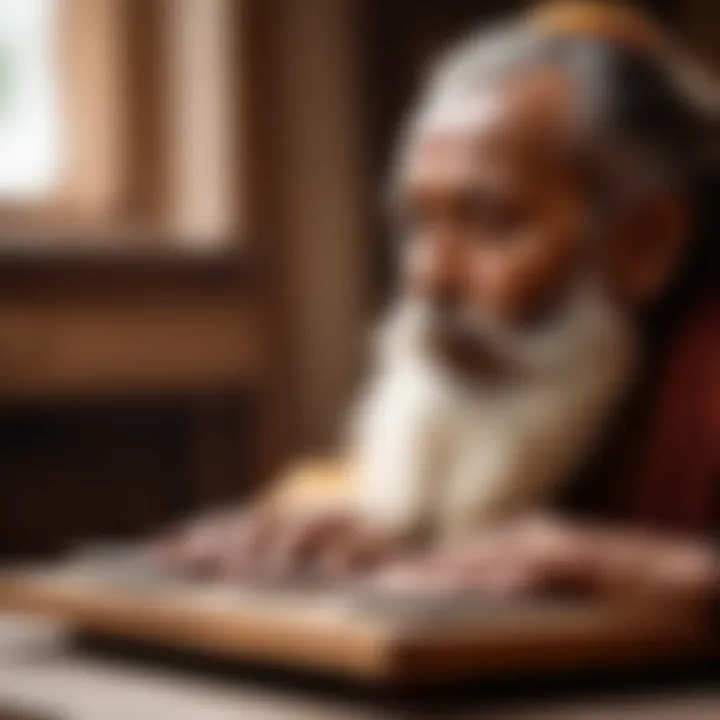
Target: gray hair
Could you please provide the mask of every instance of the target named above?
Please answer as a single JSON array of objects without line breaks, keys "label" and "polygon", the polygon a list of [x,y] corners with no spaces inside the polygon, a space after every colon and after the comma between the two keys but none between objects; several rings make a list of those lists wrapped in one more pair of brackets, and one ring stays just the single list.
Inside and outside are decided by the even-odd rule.
[{"label": "gray hair", "polygon": [[660,185],[688,189],[709,164],[718,164],[715,139],[720,113],[720,88],[701,70],[668,43],[666,51],[654,56],[608,40],[572,35],[550,35],[522,22],[513,22],[473,35],[453,48],[437,62],[427,81],[422,102],[425,107],[459,94],[472,92],[489,80],[497,80],[523,70],[545,65],[555,66],[567,73],[577,92],[577,111],[606,164],[605,189],[614,196],[607,202],[621,202]]}]

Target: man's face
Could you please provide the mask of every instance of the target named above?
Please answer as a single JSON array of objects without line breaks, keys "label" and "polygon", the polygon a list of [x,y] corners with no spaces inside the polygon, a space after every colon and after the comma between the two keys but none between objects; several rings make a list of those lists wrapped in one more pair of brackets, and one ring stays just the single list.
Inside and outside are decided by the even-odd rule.
[{"label": "man's face", "polygon": [[519,329],[546,317],[575,277],[587,245],[587,221],[583,193],[571,161],[573,98],[568,82],[556,71],[538,70],[480,90],[459,100],[440,101],[423,115],[410,137],[401,170],[398,198],[403,234],[402,270],[404,294],[426,300],[445,311],[487,315]]}]

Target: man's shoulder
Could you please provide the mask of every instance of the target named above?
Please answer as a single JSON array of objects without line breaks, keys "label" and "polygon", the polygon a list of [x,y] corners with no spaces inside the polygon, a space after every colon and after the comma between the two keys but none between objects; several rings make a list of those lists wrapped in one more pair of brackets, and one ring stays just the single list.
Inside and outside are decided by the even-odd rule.
[{"label": "man's shoulder", "polygon": [[720,293],[713,293],[694,303],[686,314],[682,327],[688,339],[697,341],[708,345],[707,349],[717,351],[717,341],[720,337]]}]

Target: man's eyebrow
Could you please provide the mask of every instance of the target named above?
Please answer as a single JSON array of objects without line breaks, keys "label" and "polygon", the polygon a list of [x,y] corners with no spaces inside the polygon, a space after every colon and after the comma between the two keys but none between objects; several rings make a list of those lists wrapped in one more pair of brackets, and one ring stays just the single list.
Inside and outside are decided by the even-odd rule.
[{"label": "man's eyebrow", "polygon": [[[459,183],[453,187],[445,187],[440,191],[444,200],[454,206],[470,207],[475,206],[479,209],[486,207],[506,208],[516,206],[521,196],[517,186],[508,184],[504,185],[475,181],[477,182]],[[412,217],[413,211],[423,206],[423,201],[433,195],[433,191],[428,188],[417,188],[405,188],[393,194],[384,204],[384,212],[396,221],[401,221],[407,217]]]}]

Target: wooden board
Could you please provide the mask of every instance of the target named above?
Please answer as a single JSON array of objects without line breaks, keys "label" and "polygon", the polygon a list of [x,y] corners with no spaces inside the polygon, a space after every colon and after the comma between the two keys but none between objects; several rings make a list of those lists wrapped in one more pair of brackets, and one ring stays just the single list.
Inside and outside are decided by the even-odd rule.
[{"label": "wooden board", "polygon": [[346,590],[251,590],[228,586],[169,584],[135,588],[84,573],[58,567],[4,573],[0,579],[0,607],[63,620],[75,629],[231,659],[252,661],[383,682],[424,682],[458,680],[480,675],[599,667],[676,658],[698,653],[704,645],[703,626],[689,618],[644,608],[623,608],[589,604],[566,605],[531,602],[501,605],[479,602],[470,609],[430,607],[420,612],[368,605]]}]

